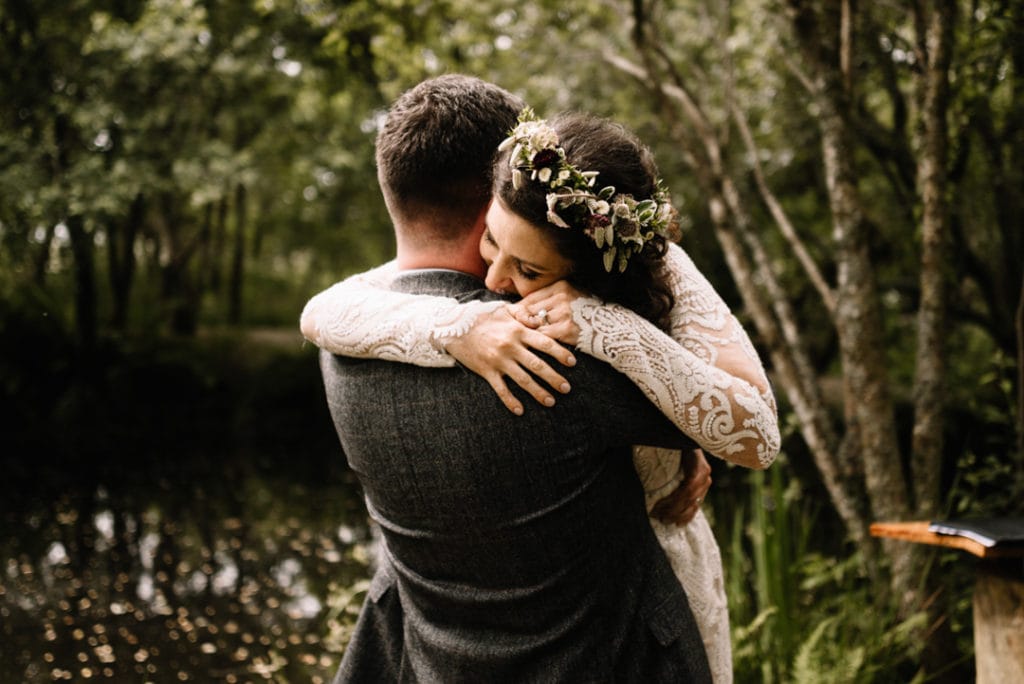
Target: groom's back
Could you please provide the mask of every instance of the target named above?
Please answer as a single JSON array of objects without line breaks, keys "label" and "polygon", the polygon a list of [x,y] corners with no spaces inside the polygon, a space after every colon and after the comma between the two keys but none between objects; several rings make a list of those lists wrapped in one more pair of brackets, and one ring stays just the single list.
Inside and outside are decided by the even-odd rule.
[{"label": "groom's back", "polygon": [[[640,487],[631,465],[629,445],[639,440],[670,446],[684,441],[625,378],[586,356],[567,375],[575,389],[552,409],[530,405],[522,417],[509,413],[482,379],[461,369],[426,369],[395,363],[321,357],[329,402],[349,462],[362,482],[371,514],[382,525],[386,549],[373,597],[398,588],[405,625],[377,617],[375,639],[402,640],[398,679],[516,681],[571,679],[575,681],[628,678],[653,663],[685,677],[681,655],[650,653],[652,646],[685,651],[673,638],[681,632],[698,642],[689,611],[647,524]],[[363,655],[358,633],[345,662],[356,673]],[[658,604],[670,607],[657,615]],[[364,610],[378,610],[370,601]]]}]

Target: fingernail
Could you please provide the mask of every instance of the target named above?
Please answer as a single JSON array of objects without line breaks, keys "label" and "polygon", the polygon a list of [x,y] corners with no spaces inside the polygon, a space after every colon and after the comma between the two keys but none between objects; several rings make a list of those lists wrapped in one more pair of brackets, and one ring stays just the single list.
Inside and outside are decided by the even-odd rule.
[{"label": "fingernail", "polygon": [[570,385],[567,383],[563,383],[559,388],[562,393],[568,393],[571,389]]},{"label": "fingernail", "polygon": [[570,356],[567,360],[567,364],[571,366],[576,364],[576,359],[574,356]]},{"label": "fingernail", "polygon": [[553,397],[547,396],[549,397],[545,397],[544,402],[543,400],[544,405],[550,407],[555,405],[555,400]]},{"label": "fingernail", "polygon": [[513,413],[518,416],[521,416],[523,413],[523,408],[521,407],[516,407],[513,409]]}]

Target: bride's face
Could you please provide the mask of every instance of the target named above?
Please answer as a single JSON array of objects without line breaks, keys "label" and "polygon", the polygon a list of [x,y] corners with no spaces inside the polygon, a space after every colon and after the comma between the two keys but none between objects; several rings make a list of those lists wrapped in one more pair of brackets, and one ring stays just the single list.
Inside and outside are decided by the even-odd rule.
[{"label": "bride's face", "polygon": [[571,269],[571,262],[558,253],[553,242],[543,231],[510,210],[496,197],[491,203],[486,215],[485,228],[480,244],[481,255],[488,267],[485,283],[488,289],[497,292],[525,296],[568,275]]}]

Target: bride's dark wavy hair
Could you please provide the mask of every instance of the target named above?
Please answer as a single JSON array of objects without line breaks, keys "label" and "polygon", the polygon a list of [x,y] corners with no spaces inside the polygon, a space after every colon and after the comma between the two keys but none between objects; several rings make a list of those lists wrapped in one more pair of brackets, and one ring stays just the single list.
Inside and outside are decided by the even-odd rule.
[{"label": "bride's dark wavy hair", "polygon": [[[624,272],[605,270],[602,252],[579,227],[562,228],[548,222],[546,196],[550,190],[547,185],[524,178],[518,190],[514,187],[509,162],[510,150],[498,153],[494,168],[494,193],[508,209],[542,230],[552,238],[559,253],[574,265],[566,279],[575,286],[602,299],[625,306],[667,331],[670,324],[669,315],[674,303],[664,258],[667,250],[666,238],[656,236],[646,242],[641,252],[631,257]],[[596,187],[614,186],[617,193],[627,194],[639,201],[653,197],[657,191],[657,169],[650,150],[632,133],[620,125],[594,116],[578,113],[565,113],[547,122],[557,133],[568,162],[581,171],[598,171]]]}]

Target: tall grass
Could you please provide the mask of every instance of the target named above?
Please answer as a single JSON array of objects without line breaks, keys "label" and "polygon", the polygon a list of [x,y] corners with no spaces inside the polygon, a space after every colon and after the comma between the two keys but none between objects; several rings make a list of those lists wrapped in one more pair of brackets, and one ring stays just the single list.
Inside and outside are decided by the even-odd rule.
[{"label": "tall grass", "polygon": [[831,525],[821,522],[821,509],[803,493],[796,478],[790,477],[783,461],[765,471],[749,472],[742,487],[745,491],[733,506],[728,540],[723,549],[733,642],[735,680],[744,683],[818,682],[851,683],[914,681],[917,674],[918,636],[926,618],[922,613],[898,620],[895,605],[889,605],[885,592],[877,592],[866,575],[860,555],[848,546],[828,538]]}]

